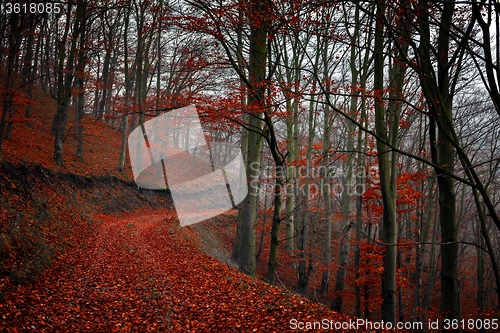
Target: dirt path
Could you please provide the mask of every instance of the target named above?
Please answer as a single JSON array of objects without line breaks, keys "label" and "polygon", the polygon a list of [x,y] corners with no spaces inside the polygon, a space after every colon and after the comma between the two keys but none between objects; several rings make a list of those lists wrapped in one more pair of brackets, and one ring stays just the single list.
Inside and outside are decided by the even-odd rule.
[{"label": "dirt path", "polygon": [[164,214],[152,214],[146,217],[130,215],[119,219],[108,218],[103,222],[92,245],[82,249],[73,257],[65,258],[69,261],[50,271],[42,282],[34,286],[21,286],[15,294],[17,301],[8,315],[13,316],[7,320],[16,323],[12,329],[30,330],[93,331],[107,331],[111,328],[121,330],[137,328],[168,327],[171,323],[168,311],[160,310],[165,305],[171,303],[168,279],[171,274],[171,261],[176,257],[164,252],[149,240],[154,236],[163,242],[169,243],[169,236],[155,234],[165,218]]},{"label": "dirt path", "polygon": [[89,241],[86,247],[70,252],[60,263],[41,278],[38,284],[27,286],[20,286],[5,294],[6,302],[0,304],[0,327],[9,332],[27,331],[46,332],[104,332],[117,331],[134,332],[157,331],[166,332],[175,331],[218,332],[253,331],[282,331],[289,326],[290,319],[304,317],[323,319],[334,314],[313,303],[301,300],[296,296],[247,277],[210,257],[195,246],[195,232],[188,228],[181,229],[175,221],[173,212],[162,212],[130,214],[118,218],[104,217],[94,240]]}]

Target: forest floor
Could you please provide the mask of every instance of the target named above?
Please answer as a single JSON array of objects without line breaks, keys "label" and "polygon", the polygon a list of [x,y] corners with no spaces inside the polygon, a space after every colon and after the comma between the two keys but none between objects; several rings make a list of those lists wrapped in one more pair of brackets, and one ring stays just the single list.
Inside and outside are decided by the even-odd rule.
[{"label": "forest floor", "polygon": [[18,286],[5,293],[5,302],[0,304],[0,326],[7,332],[33,331],[40,332],[81,332],[141,331],[224,332],[281,332],[289,328],[291,319],[302,321],[318,321],[322,320],[345,321],[349,319],[318,304],[307,300],[287,291],[271,286],[243,274],[207,255],[196,245],[200,242],[195,229],[179,227],[174,211],[166,210],[133,212],[117,216],[99,216],[100,223],[92,239],[87,240],[84,245],[66,252],[35,284]]}]

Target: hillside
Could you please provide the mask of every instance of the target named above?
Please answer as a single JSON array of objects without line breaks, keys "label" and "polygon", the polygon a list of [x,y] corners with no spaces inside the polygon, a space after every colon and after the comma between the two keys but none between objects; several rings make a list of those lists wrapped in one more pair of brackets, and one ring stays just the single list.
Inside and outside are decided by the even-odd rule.
[{"label": "hillside", "polygon": [[[12,138],[4,143],[0,165],[0,327],[7,332],[34,331],[40,332],[67,331],[75,332],[122,331],[257,331],[280,332],[289,328],[292,319],[302,322],[326,320],[330,323],[349,321],[346,317],[282,289],[270,286],[257,279],[248,277],[205,254],[200,247],[213,255],[224,252],[216,240],[200,239],[200,234],[217,233],[209,225],[228,226],[235,216],[231,213],[214,222],[203,223],[197,228],[179,228],[168,191],[141,190],[133,183],[129,164],[123,173],[116,171],[121,133],[108,125],[86,118],[84,162],[74,158],[76,141],[71,132],[72,123],[68,124],[64,167],[57,166],[51,159],[51,118],[55,105],[52,99],[37,90],[32,105],[33,117],[14,124]],[[24,111],[18,103],[16,111],[21,115]]]}]

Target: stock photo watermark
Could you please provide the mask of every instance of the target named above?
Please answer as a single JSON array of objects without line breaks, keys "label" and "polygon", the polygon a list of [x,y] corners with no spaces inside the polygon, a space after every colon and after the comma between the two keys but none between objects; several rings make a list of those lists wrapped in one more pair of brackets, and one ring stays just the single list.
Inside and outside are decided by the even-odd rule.
[{"label": "stock photo watermark", "polygon": [[[262,175],[273,178],[277,173],[281,172],[286,180],[284,183],[276,188],[276,183],[267,189],[267,193],[274,193],[278,188],[283,195],[291,194],[304,196],[317,194],[322,196],[328,193],[333,196],[340,195],[346,192],[350,196],[359,196],[365,193],[365,183],[357,184],[355,182],[345,183],[342,181],[350,173],[352,179],[360,178],[364,179],[367,173],[364,167],[355,167],[350,170],[332,166],[311,166],[307,165],[295,166],[286,166],[280,170],[270,166],[261,167],[259,162],[255,162],[250,164],[249,168],[258,173],[258,177],[249,180],[248,186],[254,188],[258,188],[262,191],[266,192],[261,183]],[[256,196],[261,195],[256,191]]]},{"label": "stock photo watermark", "polygon": [[186,107],[174,110],[152,119],[139,126],[130,133],[128,140],[129,153],[135,182],[139,187],[149,189],[170,189],[173,201],[181,226],[185,226],[200,222],[223,213],[231,209],[245,198],[248,192],[242,154],[239,147],[223,142],[212,142],[208,146],[195,106],[191,105]]}]

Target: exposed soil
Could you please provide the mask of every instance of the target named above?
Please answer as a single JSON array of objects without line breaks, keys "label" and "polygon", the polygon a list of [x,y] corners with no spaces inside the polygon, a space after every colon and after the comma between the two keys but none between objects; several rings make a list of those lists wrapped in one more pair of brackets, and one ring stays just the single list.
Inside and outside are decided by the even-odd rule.
[{"label": "exposed soil", "polygon": [[[238,269],[238,264],[231,259],[231,250],[224,245],[226,245],[223,240],[223,235],[216,233],[224,231],[226,233],[234,228],[230,224],[236,224],[235,216],[230,213],[222,215],[218,216],[206,221],[201,222],[193,225],[192,228],[197,231],[199,241],[198,244],[199,248],[212,257],[234,269]],[[224,225],[221,229],[220,224]]]}]

